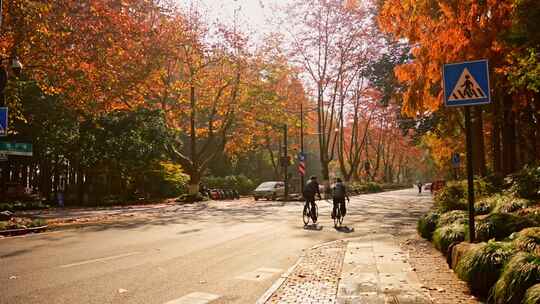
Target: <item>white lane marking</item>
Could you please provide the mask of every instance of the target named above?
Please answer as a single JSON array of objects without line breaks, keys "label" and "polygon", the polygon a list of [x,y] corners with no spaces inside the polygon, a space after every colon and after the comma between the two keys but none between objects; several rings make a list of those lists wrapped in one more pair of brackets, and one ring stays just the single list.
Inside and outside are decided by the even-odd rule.
[{"label": "white lane marking", "polygon": [[75,263],[61,265],[60,268],[67,268],[77,266],[94,263],[99,262],[107,261],[117,259],[134,255],[142,253],[140,252],[130,252],[132,253],[128,253],[112,256],[95,259],[83,261]]},{"label": "white lane marking", "polygon": [[165,304],[206,304],[216,300],[221,297],[221,296],[214,294],[199,292],[194,292],[180,298],[166,302]]}]

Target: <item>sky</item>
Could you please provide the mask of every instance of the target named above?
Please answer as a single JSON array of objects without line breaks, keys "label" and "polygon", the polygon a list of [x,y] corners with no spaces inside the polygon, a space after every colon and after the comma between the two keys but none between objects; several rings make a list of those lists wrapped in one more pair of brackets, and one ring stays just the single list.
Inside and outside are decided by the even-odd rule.
[{"label": "sky", "polygon": [[201,7],[207,17],[209,22],[219,21],[228,24],[234,24],[235,9],[238,9],[237,20],[239,28],[245,32],[253,34],[254,37],[261,38],[268,33],[279,30],[277,26],[272,24],[271,19],[272,21],[278,12],[274,9],[279,5],[286,5],[290,0],[177,0],[182,7],[189,7],[190,4],[194,4],[197,7]]}]

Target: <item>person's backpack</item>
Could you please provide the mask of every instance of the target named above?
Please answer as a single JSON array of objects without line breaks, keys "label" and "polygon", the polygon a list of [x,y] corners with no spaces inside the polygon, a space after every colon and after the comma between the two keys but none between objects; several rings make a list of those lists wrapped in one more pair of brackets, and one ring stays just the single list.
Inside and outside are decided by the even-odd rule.
[{"label": "person's backpack", "polygon": [[340,199],[345,198],[346,191],[345,186],[341,183],[337,183],[334,188],[334,191],[333,196]]},{"label": "person's backpack", "polygon": [[311,181],[305,185],[303,195],[305,198],[310,197],[314,197],[316,192],[314,189],[314,183]]}]

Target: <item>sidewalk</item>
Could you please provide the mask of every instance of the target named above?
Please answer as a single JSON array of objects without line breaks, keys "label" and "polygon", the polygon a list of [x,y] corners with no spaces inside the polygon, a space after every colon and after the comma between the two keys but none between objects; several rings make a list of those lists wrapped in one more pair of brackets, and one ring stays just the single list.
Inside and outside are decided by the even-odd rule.
[{"label": "sidewalk", "polygon": [[[451,270],[445,271],[445,260],[434,251],[426,251],[423,255],[419,255],[412,242],[401,243],[399,239],[392,235],[383,233],[373,233],[364,237],[332,242],[314,247],[306,251],[295,265],[275,283],[257,303],[305,303],[376,304],[405,303],[409,304],[446,303],[462,303],[473,304],[478,302],[468,294],[467,288],[455,276]],[[421,273],[416,270],[420,263],[422,268]]]}]

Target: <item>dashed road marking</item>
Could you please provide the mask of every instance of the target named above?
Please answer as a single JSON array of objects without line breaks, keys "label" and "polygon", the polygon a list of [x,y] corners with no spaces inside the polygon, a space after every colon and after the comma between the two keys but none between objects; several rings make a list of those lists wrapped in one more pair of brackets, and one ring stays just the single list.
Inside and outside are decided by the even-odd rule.
[{"label": "dashed road marking", "polygon": [[128,253],[112,256],[95,259],[83,261],[75,263],[67,264],[59,266],[61,268],[67,268],[77,266],[94,263],[98,262],[102,262],[112,260],[126,257],[142,253],[140,252],[130,252],[132,253]]},{"label": "dashed road marking", "polygon": [[270,268],[259,268],[254,271],[245,273],[235,277],[236,279],[252,281],[262,281],[269,278],[275,274],[275,273],[279,273],[282,272],[282,269]]},{"label": "dashed road marking", "polygon": [[211,302],[220,298],[221,296],[215,294],[199,292],[194,292],[177,299],[166,302],[165,304],[206,304]]}]

